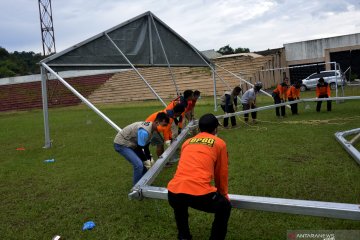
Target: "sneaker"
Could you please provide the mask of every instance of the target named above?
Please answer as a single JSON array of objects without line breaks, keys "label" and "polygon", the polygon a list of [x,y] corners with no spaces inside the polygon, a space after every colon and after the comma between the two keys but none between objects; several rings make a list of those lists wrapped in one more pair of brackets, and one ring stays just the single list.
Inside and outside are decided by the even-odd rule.
[{"label": "sneaker", "polygon": [[143,163],[145,167],[145,168],[150,169],[152,165],[151,166],[151,161],[149,160],[147,160],[143,162]]},{"label": "sneaker", "polygon": [[164,167],[167,168],[168,168],[172,167],[175,163],[176,162],[167,162]]}]

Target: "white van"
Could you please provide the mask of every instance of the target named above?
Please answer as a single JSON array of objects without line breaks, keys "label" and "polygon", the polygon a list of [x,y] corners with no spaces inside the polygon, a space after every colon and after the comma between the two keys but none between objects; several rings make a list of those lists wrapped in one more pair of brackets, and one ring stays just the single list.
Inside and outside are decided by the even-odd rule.
[{"label": "white van", "polygon": [[331,89],[335,89],[336,87],[336,83],[341,86],[341,85],[345,85],[346,79],[343,73],[339,70],[331,70],[329,71],[322,71],[319,73],[314,73],[302,80],[302,84],[300,88],[301,91],[303,91],[316,88],[318,81],[321,77],[329,84]]}]

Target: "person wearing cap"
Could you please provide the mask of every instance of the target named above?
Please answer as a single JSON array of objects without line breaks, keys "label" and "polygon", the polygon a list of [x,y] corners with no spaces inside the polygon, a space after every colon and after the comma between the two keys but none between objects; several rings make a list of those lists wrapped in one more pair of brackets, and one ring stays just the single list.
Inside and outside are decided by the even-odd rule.
[{"label": "person wearing cap", "polygon": [[[276,104],[283,103],[287,101],[288,80],[288,78],[286,77],[284,77],[283,82],[279,84],[278,85],[274,90],[272,94],[274,100],[274,104]],[[279,117],[280,117],[280,108],[281,110],[281,117],[285,117],[286,112],[285,111],[285,106],[280,106],[282,107],[276,107],[276,116]]]},{"label": "person wearing cap", "polygon": [[[296,81],[295,84],[294,84],[289,88],[287,92],[287,96],[289,101],[299,100],[300,98],[300,91],[301,83],[300,81]],[[296,103],[292,103],[294,104],[290,104],[291,108],[292,115],[298,115],[298,104]]]},{"label": "person wearing cap", "polygon": [[[241,92],[241,88],[238,86],[237,86],[230,92],[231,91],[226,91],[221,97],[220,99],[221,103],[221,107],[226,115],[229,113],[234,113],[236,108],[237,108],[237,97],[240,93]],[[226,128],[228,128],[228,122],[229,118],[224,116],[223,125]],[[230,117],[231,121],[232,127],[235,127],[236,125],[236,120],[235,116]]]},{"label": "person wearing cap", "polygon": [[132,164],[133,168],[133,185],[135,185],[146,172],[147,170],[142,161],[143,160],[151,160],[151,156],[148,147],[152,134],[157,131],[157,126],[166,126],[169,122],[169,117],[164,113],[158,113],[154,121],[152,122],[136,122],[127,126],[120,131],[115,137],[114,142],[114,149],[128,161]]},{"label": "person wearing cap", "polygon": [[[328,98],[331,96],[331,92],[330,87],[328,83],[324,81],[325,80],[321,77],[318,81],[318,83],[316,87],[316,94],[317,98]],[[317,103],[316,110],[318,112],[320,112],[321,109],[322,101],[318,101]],[[331,111],[331,101],[327,101],[327,111]]]},{"label": "person wearing cap", "polygon": [[[260,82],[258,82],[254,84],[253,88],[248,89],[243,95],[241,99],[241,100],[243,107],[243,111],[245,111],[251,109],[255,109],[256,107],[256,97],[257,95],[260,91],[262,87],[262,83]],[[257,113],[258,112],[252,112],[251,114],[253,122],[254,123],[256,123]],[[244,115],[244,119],[247,124],[249,118],[249,114],[247,113],[245,114]]]},{"label": "person wearing cap", "polygon": [[[199,125],[200,133],[184,142],[181,149],[180,160],[175,175],[168,184],[168,201],[174,212],[178,233],[178,239],[192,239],[188,221],[188,207],[206,212],[215,214],[214,220],[212,224],[211,236],[210,239],[225,239],[227,231],[227,226],[231,211],[231,205],[228,195],[228,156],[226,144],[223,140],[216,136],[219,123],[216,117],[212,114],[205,114],[199,120]],[[216,183],[213,186],[212,182]]]}]

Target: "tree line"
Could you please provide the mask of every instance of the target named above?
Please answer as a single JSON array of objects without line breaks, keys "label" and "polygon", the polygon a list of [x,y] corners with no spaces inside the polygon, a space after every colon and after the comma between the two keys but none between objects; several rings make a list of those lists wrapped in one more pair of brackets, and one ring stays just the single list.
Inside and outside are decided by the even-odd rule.
[{"label": "tree line", "polygon": [[233,49],[233,48],[229,46],[229,43],[228,45],[221,47],[217,52],[223,55],[235,54],[240,53],[249,53],[250,51],[250,49],[248,48],[243,48],[241,47]]},{"label": "tree line", "polygon": [[0,46],[0,78],[19,76],[35,74],[40,74],[40,69],[37,63],[45,57],[39,53],[35,53],[31,51],[29,52],[21,51],[23,52],[14,51],[13,53],[9,52],[4,48]]}]

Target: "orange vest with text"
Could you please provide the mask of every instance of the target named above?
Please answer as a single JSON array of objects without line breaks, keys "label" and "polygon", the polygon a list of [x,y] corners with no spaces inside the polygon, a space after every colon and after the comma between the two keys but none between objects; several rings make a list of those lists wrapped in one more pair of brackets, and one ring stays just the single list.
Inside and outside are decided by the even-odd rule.
[{"label": "orange vest with text", "polygon": [[[228,191],[228,155],[226,145],[224,141],[216,136],[205,132],[201,132],[194,137],[187,140],[182,146],[179,163],[174,177],[168,184],[168,190],[174,193],[183,193],[196,196],[203,195],[216,191],[227,197]],[[215,186],[211,185],[214,180]]]}]

